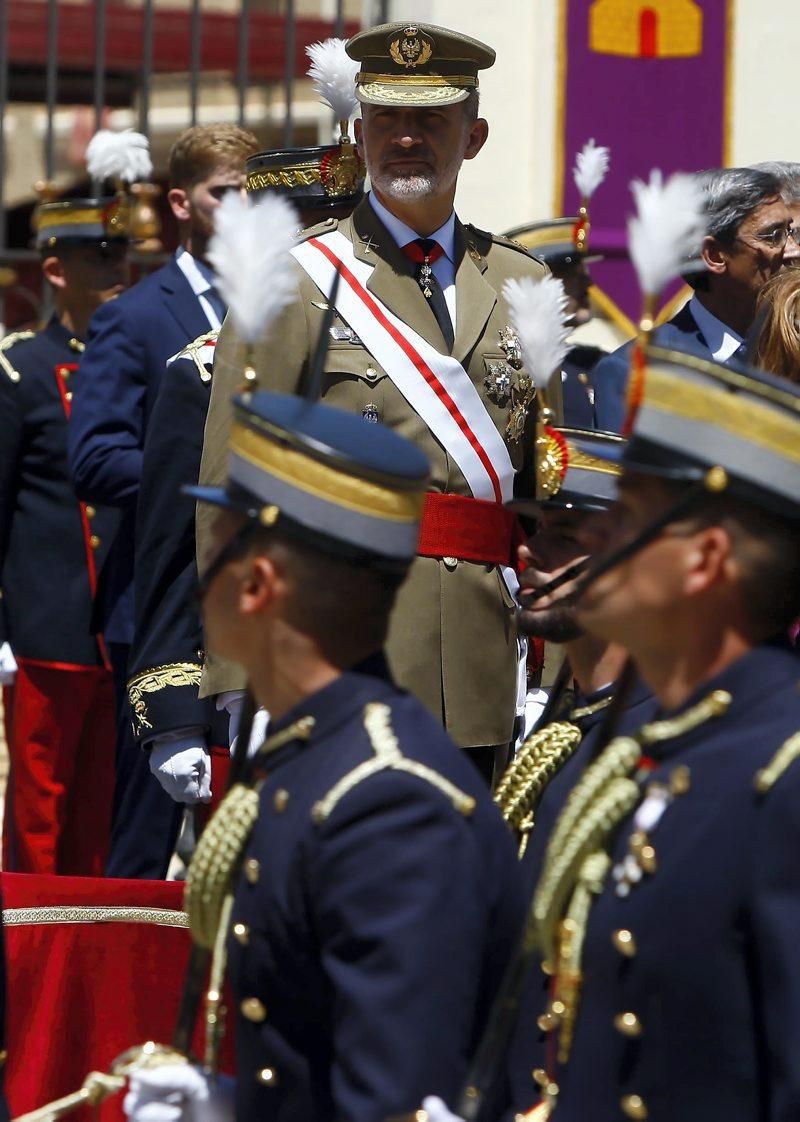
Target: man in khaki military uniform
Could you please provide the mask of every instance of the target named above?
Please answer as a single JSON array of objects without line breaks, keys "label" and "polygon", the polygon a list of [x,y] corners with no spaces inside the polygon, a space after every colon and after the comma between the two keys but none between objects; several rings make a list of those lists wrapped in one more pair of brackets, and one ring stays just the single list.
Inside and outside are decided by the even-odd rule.
[{"label": "man in khaki military uniform", "polygon": [[[336,265],[342,276],[320,391],[325,402],[381,422],[415,442],[432,461],[432,479],[421,532],[420,554],[396,603],[388,644],[389,661],[397,681],[422,700],[464,748],[507,746],[512,736],[518,696],[518,646],[511,560],[514,554],[513,525],[502,504],[513,496],[515,477],[533,471],[535,405],[532,385],[524,370],[501,290],[507,277],[542,277],[547,270],[519,246],[459,222],[452,208],[462,160],[475,158],[485,142],[489,124],[478,116],[478,71],[494,63],[494,50],[460,34],[425,25],[391,24],[365,31],[347,42],[348,55],[362,64],[355,84],[364,115],[355,125],[356,144],[370,174],[372,191],[347,221],[329,220],[307,232],[297,250],[297,297],[256,350],[254,366],[263,387],[294,394],[304,387]],[[231,395],[241,383],[242,349],[227,322],[218,343],[200,478],[204,484],[224,479]],[[208,660],[200,692],[214,694],[242,687],[244,677],[235,667]],[[198,555],[202,570],[209,545],[207,514],[198,515]],[[547,402],[560,415],[560,386],[554,378]],[[490,775],[494,754],[484,750],[481,766]]]}]

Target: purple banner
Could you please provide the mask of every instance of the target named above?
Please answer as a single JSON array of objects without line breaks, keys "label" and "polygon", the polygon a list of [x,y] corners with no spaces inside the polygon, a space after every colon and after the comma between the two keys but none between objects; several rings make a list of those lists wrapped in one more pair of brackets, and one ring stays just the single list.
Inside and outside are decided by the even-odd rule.
[{"label": "purple banner", "polygon": [[596,193],[591,208],[591,249],[609,254],[607,260],[592,267],[595,281],[631,319],[637,319],[640,310],[637,284],[624,254],[625,222],[633,207],[628,183],[634,178],[647,178],[652,168],[660,168],[667,174],[676,171],[693,171],[721,165],[725,160],[727,120],[726,109],[733,0],[561,0],[566,9],[561,31],[564,80],[561,129],[564,177],[560,193],[561,213],[574,214],[580,202],[572,177],[575,155],[590,137],[612,149],[609,176]]}]

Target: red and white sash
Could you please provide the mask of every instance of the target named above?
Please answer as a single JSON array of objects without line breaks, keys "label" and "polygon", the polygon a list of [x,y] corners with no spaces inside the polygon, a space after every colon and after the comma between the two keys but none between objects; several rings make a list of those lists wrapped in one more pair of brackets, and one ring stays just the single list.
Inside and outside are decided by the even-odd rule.
[{"label": "red and white sash", "polygon": [[351,241],[338,231],[305,241],[292,250],[294,258],[324,295],[330,291],[337,266],[342,270],[336,305],[343,320],[358,337],[461,470],[475,498],[504,503],[512,497],[514,469],[505,444],[467,372],[455,358],[440,353],[366,289],[374,267],[356,259]]}]

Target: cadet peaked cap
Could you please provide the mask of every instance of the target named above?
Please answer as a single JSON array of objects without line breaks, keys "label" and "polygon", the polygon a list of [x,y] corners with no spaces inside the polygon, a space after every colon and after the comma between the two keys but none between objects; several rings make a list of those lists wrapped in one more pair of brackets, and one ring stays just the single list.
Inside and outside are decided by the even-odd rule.
[{"label": "cadet peaked cap", "polygon": [[246,189],[256,200],[270,190],[281,194],[300,210],[324,212],[349,205],[353,207],[362,199],[366,170],[354,146],[349,143],[265,151],[249,157],[246,162]]},{"label": "cadet peaked cap", "polygon": [[576,237],[579,226],[578,216],[551,219],[530,223],[516,227],[506,232],[505,236],[523,245],[537,259],[551,266],[568,266],[580,263],[591,263],[604,259],[602,254],[588,255],[585,251],[578,248]]},{"label": "cadet peaked cap", "polygon": [[745,365],[724,365],[688,354],[654,347],[646,349],[643,377],[632,408],[633,418],[630,437],[621,460],[625,469],[688,482],[705,479],[710,490],[719,490],[789,518],[800,519],[800,386]]},{"label": "cadet peaked cap", "polygon": [[88,198],[63,200],[42,203],[34,211],[37,248],[41,249],[54,247],[58,244],[102,243],[128,240],[131,212],[130,204],[126,196],[113,196],[104,198]]},{"label": "cadet peaked cap", "polygon": [[416,554],[419,526],[430,469],[427,458],[415,445],[382,425],[367,422],[360,416],[295,396],[260,391],[236,397],[229,446],[228,478],[224,489],[199,486],[183,488],[199,500],[239,512],[267,526],[275,525],[323,550],[357,559],[406,566]]},{"label": "cadet peaked cap", "polygon": [[479,41],[456,32],[428,24],[393,23],[378,26],[355,35],[345,44],[348,55],[362,64],[356,79],[356,93],[360,102],[373,105],[424,107],[451,105],[465,100],[471,91],[478,88],[478,71],[492,66],[496,56],[493,49]]},{"label": "cadet peaked cap", "polygon": [[544,426],[536,439],[536,495],[528,499],[523,498],[512,501],[508,506],[522,513],[534,513],[541,507],[600,511],[608,509],[618,498],[618,481],[622,470],[620,462],[627,440],[617,433],[600,430],[587,430],[563,426]]}]

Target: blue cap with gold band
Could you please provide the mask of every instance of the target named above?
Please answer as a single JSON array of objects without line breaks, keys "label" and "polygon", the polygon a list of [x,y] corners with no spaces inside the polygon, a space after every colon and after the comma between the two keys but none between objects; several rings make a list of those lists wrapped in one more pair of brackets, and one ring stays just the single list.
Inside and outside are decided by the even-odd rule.
[{"label": "blue cap with gold band", "polygon": [[125,194],[110,197],[69,199],[43,202],[35,209],[34,216],[37,249],[51,249],[58,244],[104,244],[115,241],[126,242],[129,238],[131,215],[131,203]]},{"label": "blue cap with gold band", "polygon": [[194,486],[183,489],[198,500],[240,512],[265,526],[278,526],[288,534],[326,551],[392,569],[405,568],[416,555],[419,526],[430,468],[426,457],[416,446],[384,426],[368,423],[360,416],[294,396],[260,391],[236,397],[229,446],[228,479],[224,488]]},{"label": "blue cap with gold band", "polygon": [[680,352],[648,347],[639,384],[632,375],[630,437],[621,461],[624,469],[674,480],[705,483],[707,489],[732,495],[791,519],[800,519],[800,386],[745,365],[727,366]]},{"label": "blue cap with gold band", "polygon": [[534,514],[541,506],[590,511],[605,511],[616,501],[618,493],[618,480],[622,470],[619,462],[626,443],[625,438],[616,433],[599,430],[586,430],[562,426],[544,425],[537,435],[536,495],[528,499],[518,498],[509,503],[509,507],[523,514]]}]

